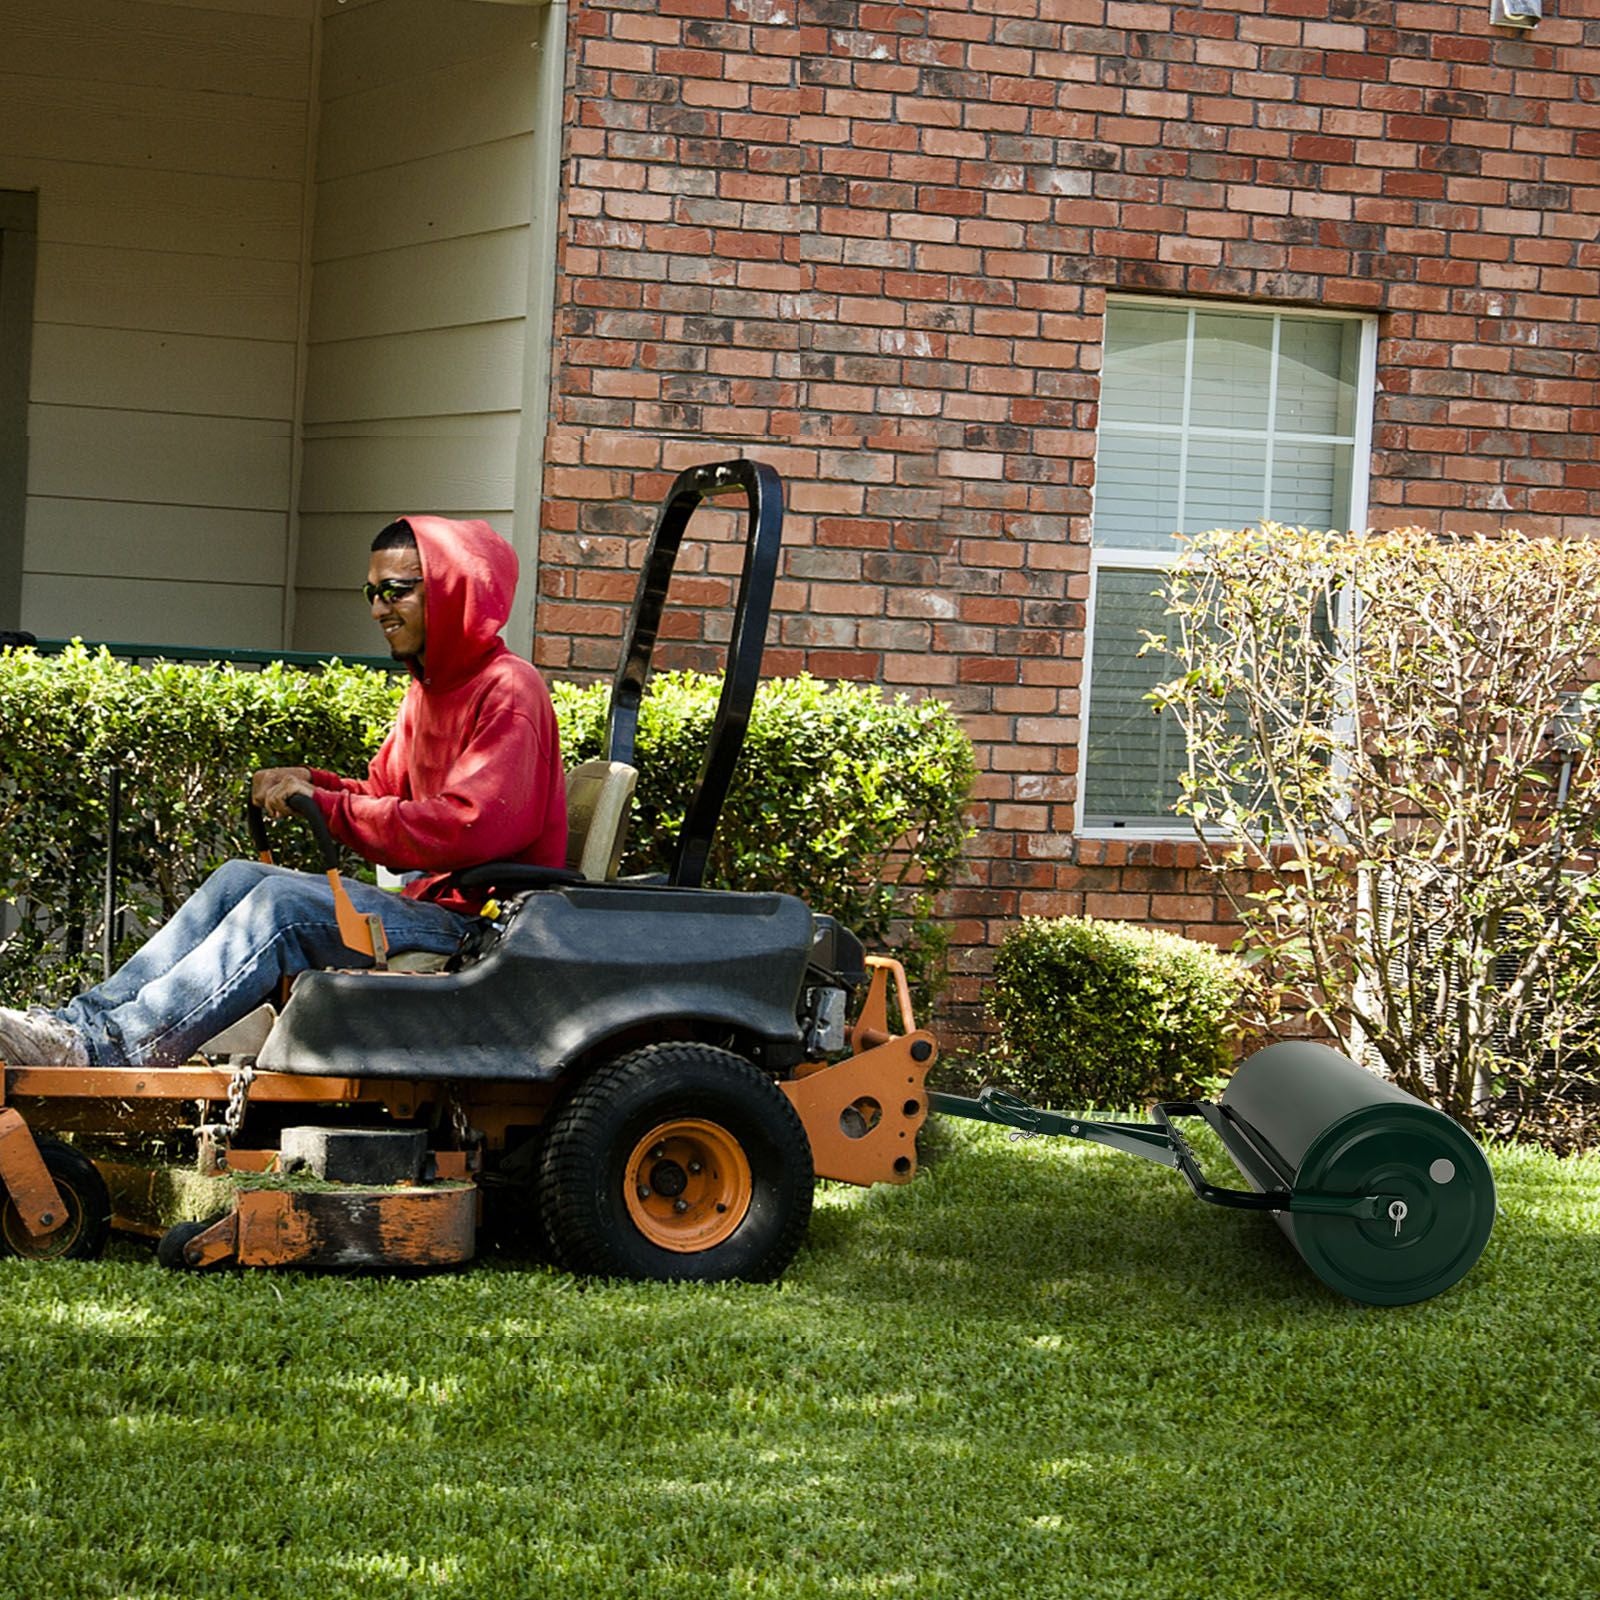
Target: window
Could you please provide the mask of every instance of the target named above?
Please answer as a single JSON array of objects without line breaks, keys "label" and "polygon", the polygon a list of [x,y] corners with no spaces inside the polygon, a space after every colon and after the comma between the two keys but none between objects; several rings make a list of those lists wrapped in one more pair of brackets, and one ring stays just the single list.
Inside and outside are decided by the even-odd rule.
[{"label": "window", "polygon": [[1139,654],[1144,632],[1163,626],[1162,573],[1180,551],[1174,535],[1270,521],[1321,528],[1364,526],[1375,337],[1372,319],[1169,302],[1112,300],[1107,309],[1094,498],[1088,684],[1080,791],[1080,828],[1181,832],[1172,810],[1184,761],[1182,734],[1171,718],[1154,714],[1144,695],[1170,671],[1167,657]]}]

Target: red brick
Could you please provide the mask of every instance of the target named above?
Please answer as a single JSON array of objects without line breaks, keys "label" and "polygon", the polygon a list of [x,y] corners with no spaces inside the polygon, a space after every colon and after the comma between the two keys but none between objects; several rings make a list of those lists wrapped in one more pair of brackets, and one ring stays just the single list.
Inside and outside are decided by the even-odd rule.
[{"label": "red brick", "polygon": [[[1600,532],[1600,470],[1577,444],[1600,433],[1600,265],[1590,83],[1600,80],[1600,47],[1576,20],[1548,15],[1532,38],[1501,36],[1441,0],[1403,0],[1390,16],[1331,0],[1172,6],[1147,0],[959,0],[943,6],[853,5],[851,23],[769,22],[747,0],[579,0],[570,17],[573,76],[550,434],[544,445],[538,660],[554,672],[605,675],[654,500],[683,465],[740,453],[772,460],[785,475],[788,548],[769,667],[862,677],[948,697],[983,743],[984,799],[969,885],[946,908],[958,918],[956,1017],[980,1008],[987,947],[1024,910],[1136,915],[1224,942],[1233,935],[1199,866],[1194,847],[1072,838],[1090,507],[1105,293],[1166,294],[1371,311],[1383,319],[1374,440],[1373,517],[1487,527],[1508,515],[1476,509],[1499,487],[1526,528],[1581,537]],[[673,660],[716,662],[735,518],[724,537],[689,551]]]}]

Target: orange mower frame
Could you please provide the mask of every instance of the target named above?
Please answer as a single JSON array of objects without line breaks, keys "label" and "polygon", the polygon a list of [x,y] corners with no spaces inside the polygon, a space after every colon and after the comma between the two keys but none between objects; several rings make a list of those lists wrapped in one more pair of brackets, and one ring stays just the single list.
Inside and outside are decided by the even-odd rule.
[{"label": "orange mower frame", "polygon": [[[0,1080],[0,1234],[9,1253],[43,1259],[97,1253],[107,1228],[164,1241],[169,1266],[447,1266],[471,1259],[484,1196],[477,1181],[507,1151],[514,1130],[541,1125],[560,1092],[556,1085],[333,1077],[264,1071],[249,1076],[249,1105],[306,1118],[337,1109],[388,1129],[443,1123],[446,1114],[476,1135],[468,1148],[431,1150],[426,1177],[384,1185],[275,1186],[285,1163],[273,1145],[219,1139],[215,1117],[237,1091],[237,1071],[200,1061],[173,1068],[90,1068],[4,1064]],[[811,1151],[813,1176],[860,1186],[908,1183],[917,1171],[916,1141],[929,1109],[924,1079],[938,1057],[934,1035],[916,1026],[904,968],[893,958],[867,957],[870,979],[842,1060],[805,1062],[776,1084],[798,1115]],[[736,1139],[709,1117],[678,1117],[646,1131],[628,1155],[625,1205],[639,1228],[663,1249],[689,1258],[733,1233],[751,1199],[750,1167]],[[98,1153],[88,1162],[61,1135],[95,1149],[95,1139],[194,1133],[199,1175],[265,1179],[261,1187],[242,1187],[222,1216],[168,1227],[160,1212],[161,1168]],[[700,1168],[691,1202],[680,1209],[674,1196],[638,1195],[644,1165],[672,1157]]]}]

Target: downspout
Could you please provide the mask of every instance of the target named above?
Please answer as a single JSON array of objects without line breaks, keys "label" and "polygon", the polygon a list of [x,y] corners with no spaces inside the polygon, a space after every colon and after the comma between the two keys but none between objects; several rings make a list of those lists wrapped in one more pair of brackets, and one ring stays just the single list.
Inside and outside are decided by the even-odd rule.
[{"label": "downspout", "polygon": [[545,447],[551,412],[555,303],[569,10],[567,0],[549,0],[542,10],[534,110],[535,159],[529,223],[529,272],[526,299],[521,421],[516,452],[512,542],[521,563],[520,604],[506,630],[507,642],[517,653],[531,658],[538,587]]}]

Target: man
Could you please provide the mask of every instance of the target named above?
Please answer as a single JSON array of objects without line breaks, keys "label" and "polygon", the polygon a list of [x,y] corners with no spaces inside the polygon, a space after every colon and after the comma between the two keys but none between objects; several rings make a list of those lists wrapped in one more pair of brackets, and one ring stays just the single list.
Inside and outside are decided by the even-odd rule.
[{"label": "man", "polygon": [[[547,689],[535,668],[512,653],[498,635],[510,613],[517,577],[516,555],[486,523],[417,516],[390,523],[373,542],[365,595],[394,657],[406,664],[413,678],[393,728],[360,781],[305,767],[263,769],[252,776],[252,799],[272,816],[284,817],[292,796],[311,795],[336,838],[366,858],[412,876],[401,897],[361,884],[348,885],[358,912],[380,912],[392,948],[452,954],[480,904],[448,882],[450,872],[494,859],[557,866],[564,864],[567,823],[557,725]],[[219,868],[164,927],[108,981],[56,1011],[0,1009],[0,1058],[15,1065],[174,1065],[276,993],[281,979],[313,967],[361,965],[339,936],[327,878],[254,862],[234,861]]]}]

